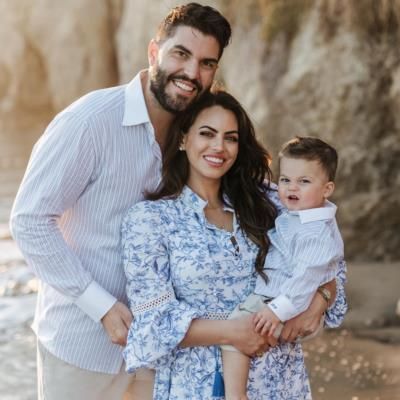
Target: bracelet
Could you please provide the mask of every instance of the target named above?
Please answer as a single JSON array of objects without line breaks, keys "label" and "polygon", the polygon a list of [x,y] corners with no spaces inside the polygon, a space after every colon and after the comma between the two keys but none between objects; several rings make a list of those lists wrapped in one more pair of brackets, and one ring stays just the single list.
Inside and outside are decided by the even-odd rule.
[{"label": "bracelet", "polygon": [[323,287],[319,287],[317,290],[317,291],[323,298],[327,303],[328,307],[330,302],[331,297],[331,293],[330,292],[327,288]]}]

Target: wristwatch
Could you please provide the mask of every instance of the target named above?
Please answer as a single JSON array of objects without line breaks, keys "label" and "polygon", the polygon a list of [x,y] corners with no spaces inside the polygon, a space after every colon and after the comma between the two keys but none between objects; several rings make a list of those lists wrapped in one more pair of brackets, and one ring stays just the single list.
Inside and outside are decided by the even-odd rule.
[{"label": "wristwatch", "polygon": [[329,306],[331,298],[331,292],[325,287],[319,287],[317,290],[317,292],[321,294],[321,295],[327,303],[328,307]]}]

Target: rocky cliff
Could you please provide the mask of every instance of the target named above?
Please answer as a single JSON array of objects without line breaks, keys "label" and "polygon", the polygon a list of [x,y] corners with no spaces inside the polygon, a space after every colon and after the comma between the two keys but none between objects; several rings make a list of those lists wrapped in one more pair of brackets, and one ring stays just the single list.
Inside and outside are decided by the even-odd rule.
[{"label": "rocky cliff", "polygon": [[[255,122],[260,137],[274,155],[284,140],[297,134],[318,136],[334,144],[340,152],[340,163],[335,200],[340,205],[339,220],[345,241],[347,257],[358,260],[400,260],[400,82],[400,0],[250,0],[243,2],[236,0],[202,1],[219,9],[231,20],[234,33],[231,45],[225,52],[218,76],[243,103]],[[160,20],[176,2],[163,0],[71,0],[67,2],[48,0],[22,0],[14,1],[0,0],[0,40],[2,47],[0,54],[0,136],[12,134],[23,142],[24,135],[38,135],[54,114],[81,95],[93,89],[126,82],[141,68],[147,65],[147,44]]]}]

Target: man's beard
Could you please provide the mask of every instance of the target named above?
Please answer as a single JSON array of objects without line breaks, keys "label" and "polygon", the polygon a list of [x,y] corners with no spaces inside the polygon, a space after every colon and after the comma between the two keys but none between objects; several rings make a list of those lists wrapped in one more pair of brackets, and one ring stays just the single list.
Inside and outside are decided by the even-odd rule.
[{"label": "man's beard", "polygon": [[[167,73],[159,67],[156,67],[150,76],[150,88],[155,97],[162,107],[167,111],[174,114],[177,114],[187,109],[189,105],[198,99],[203,93],[203,86],[196,80],[192,80],[184,75],[171,75],[167,76]],[[178,95],[174,98],[166,93],[166,87],[169,81],[173,79],[178,79],[190,82],[195,85],[197,92],[196,96],[190,99],[183,96]]]}]

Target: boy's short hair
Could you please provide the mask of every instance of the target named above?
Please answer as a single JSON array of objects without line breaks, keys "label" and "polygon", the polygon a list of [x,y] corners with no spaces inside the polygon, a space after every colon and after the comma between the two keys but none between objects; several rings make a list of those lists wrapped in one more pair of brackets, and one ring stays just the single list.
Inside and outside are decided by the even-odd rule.
[{"label": "boy's short hair", "polygon": [[231,36],[231,28],[229,23],[224,16],[220,14],[217,10],[209,6],[204,6],[197,3],[187,3],[189,4],[180,5],[173,8],[161,23],[159,26],[156,38],[157,41],[162,41],[174,35],[175,31],[178,26],[188,26],[197,29],[205,35],[213,36],[218,41],[220,48],[219,57],[221,57],[224,49],[229,43]]},{"label": "boy's short hair", "polygon": [[284,144],[279,153],[279,160],[283,157],[303,159],[311,161],[313,160],[317,160],[325,171],[330,181],[334,181],[337,168],[338,160],[337,151],[331,146],[319,138],[313,137],[305,137],[297,136]]}]

